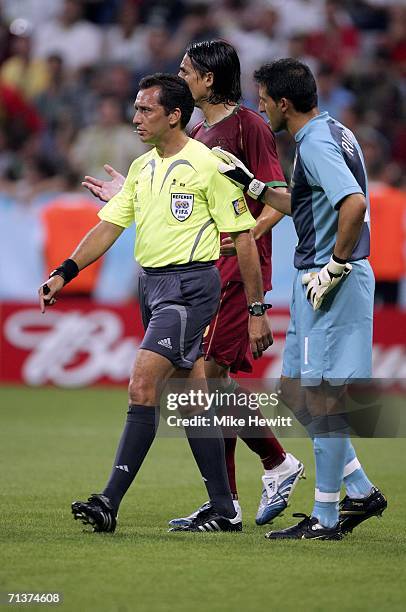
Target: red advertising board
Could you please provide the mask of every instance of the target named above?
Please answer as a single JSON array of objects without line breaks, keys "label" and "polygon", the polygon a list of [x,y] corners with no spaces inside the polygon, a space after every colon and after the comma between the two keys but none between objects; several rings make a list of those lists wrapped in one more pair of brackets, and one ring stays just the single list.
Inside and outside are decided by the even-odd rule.
[{"label": "red advertising board", "polygon": [[[66,298],[42,315],[37,304],[4,303],[0,305],[1,347],[0,360],[0,382],[19,383],[36,386],[49,384],[65,387],[78,387],[97,384],[126,384],[134,357],[143,335],[142,323],[138,306],[135,302],[119,306],[100,304],[87,300],[75,300]],[[374,375],[379,378],[394,378],[406,380],[406,313],[395,309],[377,309],[375,316],[374,351]],[[274,309],[271,318],[275,341],[272,348],[256,363],[252,377],[277,378],[280,374],[285,334],[289,320],[289,311]]]}]

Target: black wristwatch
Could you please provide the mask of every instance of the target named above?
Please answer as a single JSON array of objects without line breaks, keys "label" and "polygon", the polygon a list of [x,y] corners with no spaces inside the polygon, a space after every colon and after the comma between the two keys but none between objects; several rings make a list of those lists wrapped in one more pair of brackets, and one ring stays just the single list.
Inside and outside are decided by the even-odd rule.
[{"label": "black wristwatch", "polygon": [[249,305],[248,306],[248,311],[251,316],[263,316],[268,309],[272,308],[272,306],[273,305],[259,302],[254,302]]}]

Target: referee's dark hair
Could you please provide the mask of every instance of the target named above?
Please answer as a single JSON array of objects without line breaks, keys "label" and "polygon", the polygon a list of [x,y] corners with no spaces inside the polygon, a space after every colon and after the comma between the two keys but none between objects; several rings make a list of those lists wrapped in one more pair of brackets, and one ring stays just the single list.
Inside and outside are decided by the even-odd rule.
[{"label": "referee's dark hair", "polygon": [[236,51],[232,45],[222,40],[203,41],[202,42],[192,43],[186,48],[186,52],[195,70],[200,74],[213,73],[213,83],[208,101],[210,104],[230,103],[234,104],[239,102],[241,98],[241,75],[240,62]]},{"label": "referee's dark hair", "polygon": [[180,125],[183,130],[188,123],[194,110],[194,100],[188,86],[184,80],[177,76],[165,73],[156,73],[151,75],[146,76],[139,81],[139,90],[144,90],[153,87],[160,87],[160,93],[159,100],[168,115],[178,107],[181,112],[181,118]]},{"label": "referee's dark hair", "polygon": [[284,58],[264,65],[254,72],[254,78],[256,82],[264,86],[269,96],[276,102],[284,98],[291,101],[296,111],[304,113],[308,112],[317,106],[318,101],[316,81],[309,67],[296,59],[290,58]]}]

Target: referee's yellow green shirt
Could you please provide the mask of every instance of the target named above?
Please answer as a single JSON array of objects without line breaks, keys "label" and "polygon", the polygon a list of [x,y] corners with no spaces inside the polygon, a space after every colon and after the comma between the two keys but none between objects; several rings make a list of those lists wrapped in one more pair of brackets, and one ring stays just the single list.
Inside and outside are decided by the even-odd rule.
[{"label": "referee's yellow green shirt", "polygon": [[136,222],[136,238],[134,256],[142,267],[157,267],[184,264],[196,261],[218,260],[220,247],[220,232],[238,232],[252,228],[256,224],[248,209],[242,191],[217,171],[218,159],[204,144],[190,138],[179,154],[162,159],[155,148],[135,160],[131,166],[122,190],[105,205],[98,214],[101,219],[125,228]]}]

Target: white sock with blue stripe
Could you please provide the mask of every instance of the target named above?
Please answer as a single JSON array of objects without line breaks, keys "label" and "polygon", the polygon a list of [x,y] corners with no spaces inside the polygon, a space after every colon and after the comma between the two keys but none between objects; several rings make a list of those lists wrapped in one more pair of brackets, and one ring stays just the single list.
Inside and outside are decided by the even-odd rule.
[{"label": "white sock with blue stripe", "polygon": [[357,457],[353,446],[349,438],[347,438],[346,463],[344,469],[344,483],[347,495],[351,498],[359,499],[367,497],[371,493],[373,486],[362,467]]},{"label": "white sock with blue stripe", "polygon": [[338,506],[347,450],[346,437],[341,436],[339,437],[315,437],[313,443],[315,456],[316,470],[315,504],[312,512],[312,516],[317,518],[320,524],[328,528],[334,527],[337,523],[339,519]]}]

